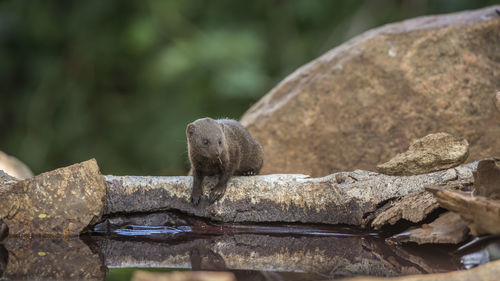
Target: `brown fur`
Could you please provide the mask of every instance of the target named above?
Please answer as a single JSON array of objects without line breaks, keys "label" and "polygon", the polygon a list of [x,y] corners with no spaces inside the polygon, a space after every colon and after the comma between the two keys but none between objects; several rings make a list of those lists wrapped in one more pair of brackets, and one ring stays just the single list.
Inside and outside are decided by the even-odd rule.
[{"label": "brown fur", "polygon": [[193,187],[191,201],[197,206],[202,192],[202,182],[205,176],[218,176],[218,182],[211,191],[209,199],[211,204],[224,195],[229,178],[234,175],[251,175],[258,174],[263,164],[263,151],[262,147],[248,132],[239,122],[229,119],[222,119],[216,120],[209,118],[203,118],[195,121],[187,126],[186,132],[188,144],[188,150],[191,167],[190,173],[193,177]]}]

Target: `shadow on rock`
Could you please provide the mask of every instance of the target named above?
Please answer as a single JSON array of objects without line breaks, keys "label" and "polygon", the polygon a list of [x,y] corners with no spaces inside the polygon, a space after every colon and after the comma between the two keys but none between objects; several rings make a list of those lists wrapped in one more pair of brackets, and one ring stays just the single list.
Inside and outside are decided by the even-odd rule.
[{"label": "shadow on rock", "polygon": [[28,239],[20,238],[14,238],[8,237],[0,247],[0,272],[4,271],[2,277],[8,280],[82,280],[105,280],[106,270],[101,253],[94,252],[83,242],[78,238],[68,238],[64,239],[56,238],[32,238]]}]

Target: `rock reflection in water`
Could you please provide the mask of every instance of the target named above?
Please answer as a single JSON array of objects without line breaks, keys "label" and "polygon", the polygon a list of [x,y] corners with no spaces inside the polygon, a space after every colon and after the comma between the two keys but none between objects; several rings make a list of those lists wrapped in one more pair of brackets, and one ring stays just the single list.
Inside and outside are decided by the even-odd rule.
[{"label": "rock reflection in water", "polygon": [[[357,236],[347,237],[286,236],[253,234],[233,234],[231,235],[206,236],[192,235],[176,239],[135,239],[119,237],[110,238],[96,237],[90,238],[102,249],[107,267],[151,267],[174,268],[192,268],[198,270],[231,271],[241,278],[248,275],[259,275],[292,272],[324,278],[334,278],[360,275],[383,276],[393,276],[412,273],[428,273],[455,270],[461,267],[459,259],[454,258],[445,251],[435,251],[428,249],[427,255],[422,256],[411,249],[398,249],[393,246],[388,246],[381,238]],[[447,262],[436,263],[436,258]],[[434,255],[435,259],[427,259]]]},{"label": "rock reflection in water", "polygon": [[0,277],[10,280],[97,280],[101,281],[105,279],[106,271],[102,257],[99,251],[94,252],[84,243],[78,238],[19,238],[9,237],[0,244]]},{"label": "rock reflection in water", "polygon": [[[121,232],[114,231],[109,235],[85,235],[78,239],[34,238],[26,239],[10,237],[0,243],[0,277],[10,280],[104,280],[107,266],[111,268],[168,268],[191,269],[198,271],[231,271],[239,280],[322,280],[361,275],[380,276],[390,276],[451,271],[462,268],[459,255],[452,255],[453,247],[388,245],[383,238],[354,231],[333,235],[333,229],[321,227],[314,228],[271,226],[216,226],[198,225],[192,229],[200,228],[195,232],[183,231],[170,233],[169,228],[152,227],[152,236],[142,235],[147,232],[147,227],[132,227],[127,235],[116,235]],[[128,236],[138,230],[141,236]],[[283,234],[281,229],[287,229],[291,234]],[[202,234],[202,230],[208,233]]]}]

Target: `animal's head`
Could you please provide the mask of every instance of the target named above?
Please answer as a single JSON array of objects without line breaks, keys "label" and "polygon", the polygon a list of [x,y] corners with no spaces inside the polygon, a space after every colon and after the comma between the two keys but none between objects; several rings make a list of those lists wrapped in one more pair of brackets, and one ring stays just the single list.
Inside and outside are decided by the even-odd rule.
[{"label": "animal's head", "polygon": [[224,147],[226,147],[226,140],[224,135],[223,126],[216,121],[210,118],[203,118],[195,121],[189,124],[186,129],[186,135],[189,143],[192,148],[205,157],[214,159],[220,157],[224,150]]}]

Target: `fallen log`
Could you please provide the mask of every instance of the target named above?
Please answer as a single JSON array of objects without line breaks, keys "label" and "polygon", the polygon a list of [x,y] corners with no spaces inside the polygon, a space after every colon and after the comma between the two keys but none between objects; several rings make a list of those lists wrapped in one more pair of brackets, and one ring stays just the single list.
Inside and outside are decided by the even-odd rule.
[{"label": "fallen log", "polygon": [[[204,184],[204,196],[198,206],[193,206],[190,201],[192,178],[186,176],[174,177],[103,176],[109,187],[104,215],[111,216],[123,214],[146,213],[170,210],[176,210],[192,215],[224,222],[291,222],[337,224],[345,224],[366,227],[375,219],[379,227],[387,222],[394,223],[403,218],[417,223],[438,206],[434,198],[428,196],[418,204],[408,206],[402,198],[420,194],[427,195],[423,187],[432,184],[442,184],[454,181],[472,181],[472,172],[478,163],[471,163],[458,167],[427,174],[410,176],[390,176],[373,172],[357,170],[352,172],[342,172],[319,178],[311,178],[305,175],[289,174],[281,174],[246,177],[234,177],[229,181],[226,193],[219,201],[210,206],[206,196],[214,183],[214,178],[207,178]],[[386,212],[379,214],[377,211],[388,204],[396,210],[400,210],[399,201],[404,205],[406,215],[388,216]],[[377,219],[379,215],[385,215],[386,217]]]}]

